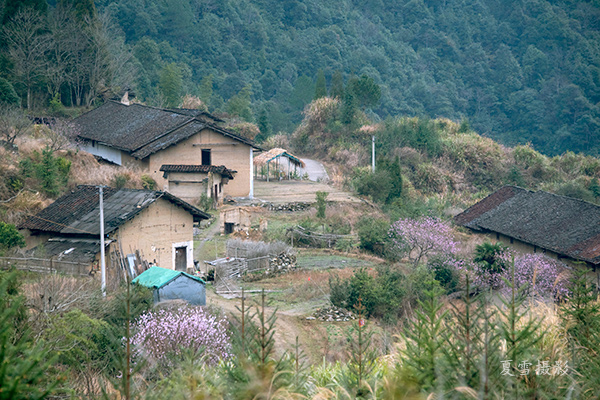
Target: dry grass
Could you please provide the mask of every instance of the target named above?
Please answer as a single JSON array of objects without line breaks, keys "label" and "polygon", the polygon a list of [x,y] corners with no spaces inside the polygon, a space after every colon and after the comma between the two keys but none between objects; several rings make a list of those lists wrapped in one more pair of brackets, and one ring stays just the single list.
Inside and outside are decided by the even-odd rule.
[{"label": "dry grass", "polygon": [[83,151],[79,151],[75,153],[66,151],[63,155],[71,161],[71,166],[70,183],[73,185],[85,184],[94,185],[104,185],[113,186],[117,176],[121,175],[125,177],[126,181],[125,187],[130,188],[143,189],[143,184],[141,178],[143,174],[142,169],[123,166],[118,166],[100,162],[92,155]]}]

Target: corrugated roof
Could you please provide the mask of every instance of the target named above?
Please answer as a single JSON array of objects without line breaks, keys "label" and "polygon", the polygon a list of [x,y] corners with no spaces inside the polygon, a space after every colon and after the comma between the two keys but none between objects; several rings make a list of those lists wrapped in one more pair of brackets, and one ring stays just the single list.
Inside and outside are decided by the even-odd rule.
[{"label": "corrugated roof", "polygon": [[[212,124],[205,113],[199,114],[193,113],[188,110],[167,110],[138,104],[126,105],[118,102],[108,101],[101,106],[82,115],[74,120],[79,129],[79,136],[84,139],[91,140],[128,152],[133,156],[140,159],[179,142],[194,135],[203,129],[208,128],[260,150],[252,141]],[[214,117],[213,121],[220,121]]]},{"label": "corrugated roof", "polygon": [[[77,189],[61,197],[37,214],[29,217],[18,227],[24,229],[65,234],[84,234],[99,235],[99,190],[96,186],[80,185]],[[105,233],[110,233],[127,221],[133,218],[140,212],[158,199],[163,198],[183,208],[194,216],[195,221],[209,218],[211,216],[169,193],[157,191],[128,189],[118,189],[106,187],[103,191]]]},{"label": "corrugated roof", "polygon": [[228,169],[224,166],[204,165],[181,165],[165,164],[160,167],[160,171],[166,172],[189,173],[208,173],[210,172],[217,173],[230,179],[234,178],[234,173],[238,172],[233,170]]},{"label": "corrugated roof", "polygon": [[509,237],[576,259],[596,264],[600,264],[600,206],[580,200],[543,191],[533,192],[517,187],[505,187],[487,197],[454,218],[456,223],[478,231],[497,232]]},{"label": "corrugated roof", "polygon": [[183,275],[205,285],[205,282],[200,278],[186,273],[182,271],[177,271],[154,266],[145,271],[135,278],[132,282],[150,288],[161,288],[179,276]]}]

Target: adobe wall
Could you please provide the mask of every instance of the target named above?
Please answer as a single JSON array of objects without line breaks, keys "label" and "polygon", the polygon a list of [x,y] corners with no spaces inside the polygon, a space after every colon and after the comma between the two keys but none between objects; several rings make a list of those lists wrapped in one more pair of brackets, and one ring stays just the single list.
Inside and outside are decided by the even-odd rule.
[{"label": "adobe wall", "polygon": [[166,183],[165,190],[174,195],[193,205],[197,205],[202,194],[204,193],[210,198],[212,198],[213,189],[216,184],[217,188],[217,204],[221,204],[226,185],[222,183],[222,178],[220,174],[196,173],[184,173],[170,172],[168,175],[168,182]]},{"label": "adobe wall", "polygon": [[203,129],[201,132],[175,145],[151,155],[149,159],[148,169],[150,174],[156,181],[158,190],[165,190],[167,182],[160,170],[162,164],[201,165],[201,149],[211,149],[211,165],[223,165],[229,169],[237,171],[233,180],[223,187],[224,195],[229,195],[235,197],[244,197],[251,196],[253,180],[251,154],[253,150],[250,146],[216,132],[210,129]]},{"label": "adobe wall", "polygon": [[[166,200],[159,199],[118,229],[114,239],[119,239],[124,255],[131,254],[138,249],[143,258],[163,268],[175,269],[175,247],[187,247],[187,269],[193,269],[193,217],[190,213]],[[118,245],[115,243],[110,246]]]}]

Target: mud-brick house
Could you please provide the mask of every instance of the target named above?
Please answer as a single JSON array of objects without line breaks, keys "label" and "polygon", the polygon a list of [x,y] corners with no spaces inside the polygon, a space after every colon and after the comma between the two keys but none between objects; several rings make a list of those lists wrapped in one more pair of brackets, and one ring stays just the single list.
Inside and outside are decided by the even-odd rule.
[{"label": "mud-brick house", "polygon": [[[188,166],[197,172],[185,172],[189,174],[198,174],[202,167],[217,167],[229,171],[214,183],[208,192],[213,196],[215,192],[220,190],[222,194],[237,197],[253,197],[253,150],[261,150],[253,142],[219,126],[223,121],[207,113],[196,110],[176,109],[163,109],[137,104],[128,105],[112,101],[108,101],[101,106],[82,115],[74,120],[83,149],[98,157],[119,165],[133,166],[147,172],[158,184],[158,188],[165,191],[182,190],[175,182],[169,182],[169,176],[172,171],[164,171],[169,166]],[[188,187],[183,193],[191,193],[189,187],[196,178],[188,174],[186,183],[178,182]],[[202,178],[196,191],[201,192],[205,183]],[[233,180],[228,175],[235,176]]]},{"label": "mud-brick house", "polygon": [[167,181],[165,190],[182,199],[189,202],[197,202],[199,198],[203,195],[213,199],[215,204],[219,205],[222,204],[224,195],[223,188],[229,181],[234,179],[234,175],[236,171],[231,171],[223,166],[203,165],[173,165],[167,164],[161,166],[159,170],[163,172],[163,176]]},{"label": "mud-brick house", "polygon": [[506,186],[493,193],[459,214],[454,219],[457,224],[482,234],[488,235],[490,239],[500,241],[522,252],[542,252],[569,264],[576,262],[584,262],[593,269],[600,281],[600,206],[577,199],[541,191],[534,192],[516,186]]},{"label": "mud-brick house", "polygon": [[[167,192],[143,190],[103,188],[103,198],[106,262],[109,276],[118,273],[119,264],[118,260],[134,253],[149,263],[173,270],[184,271],[193,268],[193,225],[203,219],[209,219],[209,215]],[[99,190],[96,186],[82,185],[60,198],[37,214],[29,217],[19,227],[25,235],[28,252],[44,258],[68,261],[89,262],[91,271],[98,266],[100,258],[100,246],[99,241],[100,225]]]}]

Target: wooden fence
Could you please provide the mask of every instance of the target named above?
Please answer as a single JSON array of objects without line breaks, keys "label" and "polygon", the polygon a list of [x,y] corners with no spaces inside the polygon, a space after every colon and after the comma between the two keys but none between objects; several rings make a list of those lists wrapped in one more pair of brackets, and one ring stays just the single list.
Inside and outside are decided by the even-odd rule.
[{"label": "wooden fence", "polygon": [[49,259],[33,258],[0,257],[0,269],[9,269],[14,268],[20,270],[42,273],[52,273],[57,272],[71,275],[84,276],[89,276],[91,271],[91,264],[87,263],[81,263]]}]

